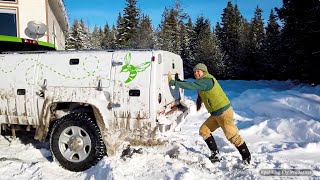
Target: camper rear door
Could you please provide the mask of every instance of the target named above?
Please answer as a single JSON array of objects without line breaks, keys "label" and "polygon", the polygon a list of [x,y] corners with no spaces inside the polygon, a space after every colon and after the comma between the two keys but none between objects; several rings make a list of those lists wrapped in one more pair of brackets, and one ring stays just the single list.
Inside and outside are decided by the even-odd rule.
[{"label": "camper rear door", "polygon": [[172,108],[179,103],[179,101],[181,98],[180,89],[174,86],[169,86],[168,77],[168,72],[170,72],[173,80],[174,78],[176,73],[178,73],[178,76],[183,79],[183,75],[182,77],[183,71],[182,61],[179,56],[172,53],[166,52],[164,52],[162,58],[163,63],[162,74],[163,74],[162,79],[162,89],[164,101],[164,106]]},{"label": "camper rear door", "polygon": [[114,83],[113,96],[113,101],[112,105],[115,117],[120,118],[125,118],[129,117],[132,119],[146,119],[150,117],[150,91],[151,69],[152,51],[116,51],[113,55],[113,68],[112,70]]}]

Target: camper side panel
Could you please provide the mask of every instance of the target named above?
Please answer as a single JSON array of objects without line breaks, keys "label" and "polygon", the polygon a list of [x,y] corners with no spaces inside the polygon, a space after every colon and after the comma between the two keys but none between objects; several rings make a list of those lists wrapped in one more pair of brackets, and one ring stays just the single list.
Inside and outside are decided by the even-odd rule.
[{"label": "camper side panel", "polygon": [[0,55],[0,65],[1,63],[0,72],[0,123],[12,124],[16,124],[37,125],[35,114],[36,114],[34,103],[33,103],[36,93],[33,88],[35,84],[35,73],[37,65],[37,61],[38,55],[25,54],[8,54],[4,55]]},{"label": "camper side panel", "polygon": [[39,63],[39,69],[38,80],[39,86],[43,84],[45,79],[48,87],[71,87],[75,88],[79,87],[88,88],[93,87],[97,87],[99,83],[99,79],[102,83],[102,87],[109,87],[110,83],[110,76],[112,53],[94,52],[96,53],[76,52],[67,52],[63,53],[52,53],[42,54]]}]

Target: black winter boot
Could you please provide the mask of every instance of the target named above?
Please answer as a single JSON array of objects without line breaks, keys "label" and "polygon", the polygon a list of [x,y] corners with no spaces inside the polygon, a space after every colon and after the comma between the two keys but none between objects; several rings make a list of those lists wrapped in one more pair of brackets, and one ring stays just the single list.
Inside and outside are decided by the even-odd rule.
[{"label": "black winter boot", "polygon": [[242,159],[243,163],[247,165],[250,164],[251,159],[251,155],[247,146],[245,142],[243,144],[238,147],[237,148],[242,157]]},{"label": "black winter boot", "polygon": [[210,161],[214,163],[215,162],[219,162],[221,159],[218,148],[217,147],[216,143],[213,137],[210,135],[211,136],[204,141],[206,142],[208,146],[211,151],[211,156],[209,158]]}]

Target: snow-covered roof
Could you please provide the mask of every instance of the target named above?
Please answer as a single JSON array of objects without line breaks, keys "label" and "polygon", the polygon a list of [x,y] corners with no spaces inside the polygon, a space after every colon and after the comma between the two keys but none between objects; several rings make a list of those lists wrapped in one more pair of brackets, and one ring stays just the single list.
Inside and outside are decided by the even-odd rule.
[{"label": "snow-covered roof", "polygon": [[67,16],[67,12],[64,4],[64,0],[49,0],[49,2],[52,8],[55,9],[55,12],[58,12],[54,15],[57,17],[58,21],[60,24],[60,26],[64,29],[62,30],[67,30],[69,25],[68,17]]},{"label": "snow-covered roof", "polygon": [[68,20],[67,15],[66,9],[64,4],[64,0],[59,0],[59,5],[60,5],[63,12],[63,14],[65,17],[66,23],[69,24]]}]

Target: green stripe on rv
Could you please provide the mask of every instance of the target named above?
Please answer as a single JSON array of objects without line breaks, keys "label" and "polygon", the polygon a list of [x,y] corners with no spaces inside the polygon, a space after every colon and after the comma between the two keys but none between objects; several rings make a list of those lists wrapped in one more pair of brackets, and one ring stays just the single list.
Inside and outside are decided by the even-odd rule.
[{"label": "green stripe on rv", "polygon": [[0,35],[0,41],[16,42],[20,42],[21,43],[22,42],[21,38],[14,37],[12,36],[8,36]]},{"label": "green stripe on rv", "polygon": [[41,41],[38,41],[38,45],[47,46],[48,47],[55,48],[54,44],[49,43]]},{"label": "green stripe on rv", "polygon": [[[0,41],[13,42],[18,42],[22,43],[22,39],[17,37],[11,36],[0,35]],[[55,49],[55,45],[53,44],[41,41],[36,41],[38,42],[38,46],[39,45],[48,47],[53,48]]]}]

